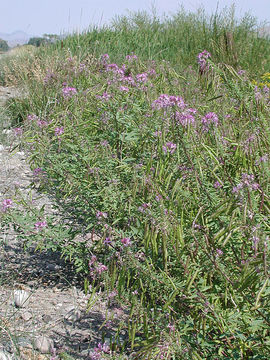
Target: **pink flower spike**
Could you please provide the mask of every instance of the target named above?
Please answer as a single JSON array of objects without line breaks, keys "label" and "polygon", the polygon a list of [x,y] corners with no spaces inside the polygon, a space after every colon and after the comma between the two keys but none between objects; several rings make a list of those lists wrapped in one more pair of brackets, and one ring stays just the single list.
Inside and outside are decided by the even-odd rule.
[{"label": "pink flower spike", "polygon": [[35,230],[40,231],[44,229],[46,226],[47,228],[47,222],[45,221],[39,221],[35,223]]},{"label": "pink flower spike", "polygon": [[131,241],[130,238],[123,238],[122,237],[121,242],[123,245],[124,246],[126,247],[131,245]]},{"label": "pink flower spike", "polygon": [[24,133],[23,132],[22,128],[18,127],[16,128],[13,129],[13,130],[16,136],[20,136]]},{"label": "pink flower spike", "polygon": [[59,136],[63,134],[64,132],[64,128],[62,127],[56,127],[55,130],[55,136]]},{"label": "pink flower spike", "polygon": [[11,199],[5,199],[4,201],[3,199],[2,205],[3,211],[5,211],[9,208],[13,206],[13,203]]}]

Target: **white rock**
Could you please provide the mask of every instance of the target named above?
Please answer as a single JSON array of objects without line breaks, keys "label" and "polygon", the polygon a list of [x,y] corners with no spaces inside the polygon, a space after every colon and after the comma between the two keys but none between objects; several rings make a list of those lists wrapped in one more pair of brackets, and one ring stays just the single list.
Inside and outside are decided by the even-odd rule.
[{"label": "white rock", "polygon": [[24,290],[15,290],[14,293],[14,301],[16,306],[19,307],[24,307],[28,304],[30,295],[29,292],[28,292]]},{"label": "white rock", "polygon": [[9,354],[5,352],[0,350],[0,360],[12,360],[12,358]]},{"label": "white rock", "polygon": [[4,150],[4,146],[0,144],[0,151],[3,151]]},{"label": "white rock", "polygon": [[47,337],[43,336],[39,336],[39,337],[35,339],[34,344],[34,348],[39,351],[39,352],[43,354],[50,353],[54,347],[54,343],[53,340]]},{"label": "white rock", "polygon": [[4,134],[11,134],[12,132],[12,130],[6,129],[5,129],[1,132]]}]

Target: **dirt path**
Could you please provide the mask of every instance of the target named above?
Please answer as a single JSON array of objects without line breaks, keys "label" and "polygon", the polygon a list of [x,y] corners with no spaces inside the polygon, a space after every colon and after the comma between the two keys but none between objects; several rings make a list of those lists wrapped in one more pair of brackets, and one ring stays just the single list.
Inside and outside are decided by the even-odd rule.
[{"label": "dirt path", "polygon": [[[0,359],[51,359],[54,351],[58,354],[64,351],[75,359],[89,359],[90,350],[101,341],[102,332],[107,342],[117,323],[124,315],[122,310],[118,308],[108,308],[107,303],[100,294],[96,298],[96,304],[87,312],[87,303],[90,295],[85,295],[82,289],[83,283],[82,279],[76,275],[71,264],[67,264],[60,258],[60,254],[52,253],[39,253],[31,249],[26,253],[16,234],[9,229],[0,235]],[[18,189],[23,195],[28,193],[28,187],[32,179],[32,173],[25,159],[24,151],[19,151],[15,153],[10,153],[10,144],[14,142],[14,135],[12,130],[7,129],[7,122],[2,129],[2,133],[4,141],[0,142],[0,202],[7,198],[12,197]],[[53,213],[52,200],[34,191],[33,198],[34,205],[38,207],[45,205],[45,213]],[[0,87],[0,107],[7,98],[17,95],[17,89]],[[37,339],[43,335],[50,343],[54,350],[45,354],[41,353],[43,349],[37,346]],[[21,298],[26,294],[27,300],[24,306],[15,306],[15,297]],[[106,316],[113,319],[108,327],[100,328]],[[3,120],[0,113],[0,125]],[[58,355],[52,359],[59,359]]]}]

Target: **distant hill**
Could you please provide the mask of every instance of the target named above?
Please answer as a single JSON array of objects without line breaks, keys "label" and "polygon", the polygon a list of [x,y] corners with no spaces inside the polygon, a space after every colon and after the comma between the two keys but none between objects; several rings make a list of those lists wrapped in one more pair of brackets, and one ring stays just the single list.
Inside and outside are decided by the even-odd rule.
[{"label": "distant hill", "polygon": [[11,34],[3,33],[0,32],[0,39],[6,40],[9,46],[10,47],[14,47],[18,45],[22,45],[27,43],[31,37],[34,37],[22,31],[18,30],[19,31],[12,32]]}]

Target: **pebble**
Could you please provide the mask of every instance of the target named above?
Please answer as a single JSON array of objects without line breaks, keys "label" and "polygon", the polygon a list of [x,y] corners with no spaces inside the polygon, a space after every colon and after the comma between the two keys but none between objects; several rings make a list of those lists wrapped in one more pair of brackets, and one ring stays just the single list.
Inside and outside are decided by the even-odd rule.
[{"label": "pebble", "polygon": [[32,314],[30,312],[26,311],[27,312],[23,312],[21,315],[21,317],[24,321],[28,321],[32,318]]},{"label": "pebble", "polygon": [[12,358],[9,354],[1,350],[0,351],[0,360],[11,360]]},{"label": "pebble", "polygon": [[3,151],[4,150],[4,146],[0,144],[0,151]]},{"label": "pebble", "polygon": [[2,132],[3,134],[7,134],[7,135],[12,133],[12,130],[6,129],[5,128]]},{"label": "pebble", "polygon": [[46,323],[48,323],[52,321],[52,317],[50,315],[46,314],[42,316],[42,320]]},{"label": "pebble", "polygon": [[24,290],[15,290],[14,293],[14,302],[17,307],[20,307],[18,308],[24,307],[28,304],[30,295],[29,292],[28,292]]},{"label": "pebble", "polygon": [[54,347],[54,345],[53,340],[47,337],[43,336],[39,336],[39,337],[35,339],[34,344],[34,348],[39,351],[39,352],[43,354],[50,353]]},{"label": "pebble", "polygon": [[74,322],[80,320],[82,316],[81,311],[77,309],[73,308],[70,310],[69,310],[65,316],[65,318],[66,320]]}]

